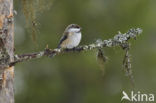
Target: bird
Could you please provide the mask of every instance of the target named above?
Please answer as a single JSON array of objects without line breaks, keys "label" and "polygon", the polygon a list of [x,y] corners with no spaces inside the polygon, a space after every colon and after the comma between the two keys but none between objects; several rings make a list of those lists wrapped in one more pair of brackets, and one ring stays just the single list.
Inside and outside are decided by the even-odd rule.
[{"label": "bird", "polygon": [[71,24],[67,26],[60,40],[57,48],[60,49],[61,48],[70,49],[74,48],[78,46],[81,40],[82,33],[81,32],[81,27],[79,25],[75,24]]}]

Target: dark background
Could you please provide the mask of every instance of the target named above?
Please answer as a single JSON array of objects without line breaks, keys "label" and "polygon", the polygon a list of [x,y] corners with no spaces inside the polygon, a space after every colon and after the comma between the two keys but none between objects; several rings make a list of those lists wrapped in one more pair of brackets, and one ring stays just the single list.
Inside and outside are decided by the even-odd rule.
[{"label": "dark background", "polygon": [[[104,48],[105,54],[109,59],[105,66],[105,75],[103,76],[96,59],[96,50],[78,53],[69,53],[57,56],[52,59],[45,57],[21,63],[15,66],[15,97],[16,103],[87,103],[120,103],[122,95],[122,90],[126,91],[129,95],[132,90],[141,92],[142,93],[156,93],[156,22],[156,0],[54,0],[42,0],[43,2],[39,6],[33,5],[34,9],[38,11],[35,16],[37,25],[35,42],[32,38],[33,33],[31,32],[33,28],[30,24],[31,20],[26,18],[23,13],[23,5],[19,0],[15,0],[14,5],[18,14],[15,17],[15,52],[19,54],[31,52],[36,52],[44,49],[48,43],[49,48],[55,48],[57,45],[66,26],[72,23],[79,24],[82,28],[82,40],[80,45],[87,44],[95,42],[98,38],[105,39],[112,38],[119,31],[124,32],[133,27],[139,27],[143,29],[143,33],[135,40],[130,40],[131,44],[131,51],[130,49],[131,56],[133,73],[135,81],[135,88],[133,88],[128,77],[126,77],[122,69],[122,61],[124,56],[124,52],[120,47]],[[45,6],[44,11],[38,10],[41,6]],[[36,2],[40,0],[35,0]],[[27,26],[27,21],[29,22]]]}]

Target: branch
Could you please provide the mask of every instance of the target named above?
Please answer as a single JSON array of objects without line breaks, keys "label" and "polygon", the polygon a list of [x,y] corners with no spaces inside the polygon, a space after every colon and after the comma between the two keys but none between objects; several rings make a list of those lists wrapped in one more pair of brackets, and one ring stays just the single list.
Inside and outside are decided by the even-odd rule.
[{"label": "branch", "polygon": [[102,48],[107,47],[121,46],[124,50],[125,49],[129,47],[128,44],[128,40],[132,38],[135,39],[136,39],[137,36],[142,33],[142,29],[138,28],[136,29],[132,28],[134,29],[131,29],[126,33],[123,34],[120,32],[111,39],[105,40],[101,41],[103,40],[98,40],[94,43],[87,45],[80,46],[70,49],[59,49],[57,48],[52,50],[48,48],[45,48],[45,50],[39,52],[33,53],[24,54],[20,55],[15,55],[14,58],[14,62],[12,62],[8,65],[10,66],[13,66],[18,63],[21,62],[37,58],[40,58],[44,56],[53,57],[56,55],[63,53],[72,52],[76,52],[87,51],[89,50]]}]

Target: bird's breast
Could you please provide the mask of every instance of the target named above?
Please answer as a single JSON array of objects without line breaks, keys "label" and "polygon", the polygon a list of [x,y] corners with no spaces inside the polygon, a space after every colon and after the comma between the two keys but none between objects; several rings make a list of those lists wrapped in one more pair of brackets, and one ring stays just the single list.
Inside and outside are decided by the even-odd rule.
[{"label": "bird's breast", "polygon": [[81,33],[76,33],[71,36],[71,40],[74,46],[78,46],[81,40]]},{"label": "bird's breast", "polygon": [[66,43],[66,47],[69,48],[73,48],[79,45],[79,44],[81,40],[81,33],[75,33],[68,37],[69,38],[65,41],[69,41]]}]

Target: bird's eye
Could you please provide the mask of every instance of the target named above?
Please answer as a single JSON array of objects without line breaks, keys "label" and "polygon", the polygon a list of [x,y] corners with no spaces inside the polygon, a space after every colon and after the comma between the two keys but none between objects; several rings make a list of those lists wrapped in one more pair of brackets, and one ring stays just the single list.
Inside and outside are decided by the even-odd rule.
[{"label": "bird's eye", "polygon": [[76,26],[76,28],[81,28],[78,26]]},{"label": "bird's eye", "polygon": [[72,25],[73,28],[78,28],[79,29],[80,28],[79,25]]}]

